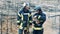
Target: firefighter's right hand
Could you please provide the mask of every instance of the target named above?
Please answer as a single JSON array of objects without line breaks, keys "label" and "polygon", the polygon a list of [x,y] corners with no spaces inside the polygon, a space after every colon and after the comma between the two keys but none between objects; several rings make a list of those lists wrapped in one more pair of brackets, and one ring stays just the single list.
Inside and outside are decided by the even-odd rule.
[{"label": "firefighter's right hand", "polygon": [[17,25],[17,27],[18,29],[20,25]]}]

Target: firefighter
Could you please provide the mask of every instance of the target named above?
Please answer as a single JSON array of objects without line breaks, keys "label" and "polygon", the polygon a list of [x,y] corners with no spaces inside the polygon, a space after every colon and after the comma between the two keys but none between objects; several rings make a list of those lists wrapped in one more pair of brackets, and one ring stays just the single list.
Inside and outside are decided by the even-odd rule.
[{"label": "firefighter", "polygon": [[29,3],[24,3],[23,5],[23,9],[18,12],[17,19],[17,24],[19,27],[19,34],[23,34],[23,30],[24,32],[24,34],[28,34],[27,31],[27,25],[29,29],[29,25],[27,24],[31,24],[32,20],[31,10],[30,12],[29,8],[30,9]]},{"label": "firefighter", "polygon": [[33,17],[33,27],[34,25],[33,30],[33,34],[43,34],[44,28],[43,30],[43,25],[46,20],[46,16],[42,11],[40,7],[41,6],[37,6],[36,8],[35,6],[35,10],[38,12],[34,14]]}]

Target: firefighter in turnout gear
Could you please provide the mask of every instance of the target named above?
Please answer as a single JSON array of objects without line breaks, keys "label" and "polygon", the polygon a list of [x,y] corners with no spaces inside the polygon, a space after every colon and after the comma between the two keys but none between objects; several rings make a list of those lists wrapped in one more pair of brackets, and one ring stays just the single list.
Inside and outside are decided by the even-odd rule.
[{"label": "firefighter in turnout gear", "polygon": [[31,24],[32,20],[32,16],[30,11],[29,10],[30,8],[29,3],[24,3],[23,6],[24,6],[23,9],[18,12],[17,20],[17,24],[19,27],[19,34],[23,34],[23,30],[24,32],[24,34],[28,34],[27,28],[28,29],[29,28],[29,24]]},{"label": "firefighter in turnout gear", "polygon": [[46,16],[42,11],[40,7],[41,6],[38,6],[34,9],[38,12],[34,14],[33,17],[33,25],[34,23],[33,27],[34,25],[33,30],[33,34],[43,34],[43,30],[44,32],[43,28],[43,24],[46,20]]}]

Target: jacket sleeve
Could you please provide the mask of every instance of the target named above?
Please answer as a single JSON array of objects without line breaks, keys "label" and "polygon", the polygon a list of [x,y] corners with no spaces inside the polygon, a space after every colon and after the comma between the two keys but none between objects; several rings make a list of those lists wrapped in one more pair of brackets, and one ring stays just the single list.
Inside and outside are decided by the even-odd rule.
[{"label": "jacket sleeve", "polygon": [[29,16],[29,22],[32,23],[32,16],[30,11]]},{"label": "jacket sleeve", "polygon": [[46,15],[44,13],[41,17],[41,23],[42,21],[41,25],[42,24],[46,21]]},{"label": "jacket sleeve", "polygon": [[22,13],[18,12],[17,17],[17,25],[20,25],[21,21],[21,14]]}]

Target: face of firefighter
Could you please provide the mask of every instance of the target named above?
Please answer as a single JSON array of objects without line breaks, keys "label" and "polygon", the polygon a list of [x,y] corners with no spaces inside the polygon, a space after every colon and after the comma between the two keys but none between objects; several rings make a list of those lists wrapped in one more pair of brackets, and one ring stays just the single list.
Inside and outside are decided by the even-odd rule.
[{"label": "face of firefighter", "polygon": [[26,6],[25,9],[29,10],[31,8],[28,6]]},{"label": "face of firefighter", "polygon": [[41,13],[41,11],[37,10],[37,13]]}]

